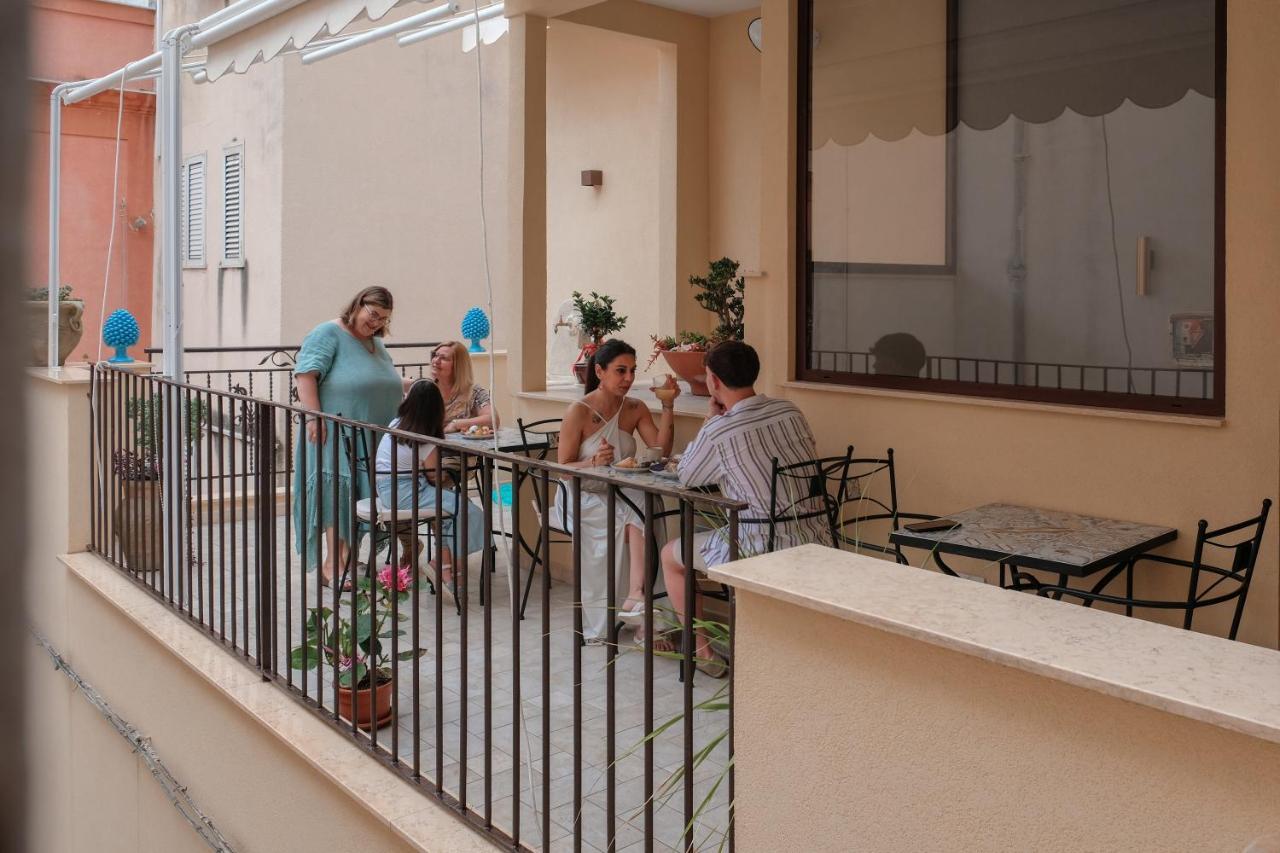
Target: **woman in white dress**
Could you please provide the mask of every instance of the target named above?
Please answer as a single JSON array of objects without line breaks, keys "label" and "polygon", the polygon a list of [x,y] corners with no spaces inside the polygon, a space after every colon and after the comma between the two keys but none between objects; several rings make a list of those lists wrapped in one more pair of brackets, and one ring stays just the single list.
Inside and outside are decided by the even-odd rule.
[{"label": "woman in white dress", "polygon": [[[581,400],[572,404],[563,419],[558,448],[559,463],[580,468],[603,466],[635,456],[637,430],[646,447],[661,447],[665,457],[670,454],[674,438],[673,398],[664,404],[658,425],[644,403],[626,397],[636,378],[636,356],[634,347],[612,338],[598,348],[587,366],[586,392]],[[605,486],[584,480],[581,493],[581,529],[582,565],[583,631],[587,643],[598,644],[607,641],[611,612],[617,604],[607,600],[607,563],[609,523]],[[615,617],[634,625],[644,618],[644,521],[621,497],[615,503],[615,552],[620,579],[627,579],[615,588],[627,593]],[[567,518],[571,532],[574,524],[572,501],[566,490],[558,490],[555,518]],[[634,492],[627,494],[637,506],[643,507],[642,496]]]}]

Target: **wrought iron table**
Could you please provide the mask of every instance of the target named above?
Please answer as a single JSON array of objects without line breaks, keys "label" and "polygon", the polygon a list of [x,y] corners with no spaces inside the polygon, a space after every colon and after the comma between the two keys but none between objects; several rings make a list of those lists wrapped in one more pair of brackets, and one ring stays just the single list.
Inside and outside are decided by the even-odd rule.
[{"label": "wrought iron table", "polygon": [[1177,529],[996,502],[945,516],[962,524],[951,531],[917,532],[900,529],[890,534],[891,541],[905,547],[925,549],[943,572],[956,576],[956,572],[944,563],[943,554],[963,556],[1000,564],[1000,586],[1005,586],[1006,569],[1011,572],[1010,589],[1036,589],[1040,582],[1025,570],[1041,570],[1058,574],[1058,586],[1066,586],[1068,577],[1086,577],[1104,569],[1108,571],[1092,590],[1100,591],[1125,569],[1131,558],[1177,538]]}]

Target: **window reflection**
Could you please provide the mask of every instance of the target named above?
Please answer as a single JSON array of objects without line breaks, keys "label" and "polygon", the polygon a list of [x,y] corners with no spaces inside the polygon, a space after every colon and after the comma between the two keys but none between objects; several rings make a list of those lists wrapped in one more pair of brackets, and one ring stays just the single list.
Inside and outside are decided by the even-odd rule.
[{"label": "window reflection", "polygon": [[818,32],[810,60],[808,369],[857,376],[891,376],[1024,387],[1042,397],[1058,390],[1205,400],[1214,397],[1214,310],[1217,279],[1217,2],[1213,0],[813,0],[811,25]]}]

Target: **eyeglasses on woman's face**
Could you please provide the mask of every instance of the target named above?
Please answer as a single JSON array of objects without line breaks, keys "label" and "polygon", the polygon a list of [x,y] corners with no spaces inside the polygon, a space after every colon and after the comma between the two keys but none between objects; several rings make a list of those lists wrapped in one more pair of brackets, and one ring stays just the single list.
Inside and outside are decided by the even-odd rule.
[{"label": "eyeglasses on woman's face", "polygon": [[391,311],[366,304],[361,307],[365,321],[371,325],[376,329],[381,329],[388,323],[391,317]]}]

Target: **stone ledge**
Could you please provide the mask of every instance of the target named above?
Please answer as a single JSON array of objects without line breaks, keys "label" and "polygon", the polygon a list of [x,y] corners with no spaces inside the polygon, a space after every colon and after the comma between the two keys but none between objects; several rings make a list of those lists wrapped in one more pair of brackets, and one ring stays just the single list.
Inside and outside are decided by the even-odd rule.
[{"label": "stone ledge", "polygon": [[816,545],[808,545],[712,568],[709,577],[739,589],[952,650],[1280,744],[1280,651],[982,584]]},{"label": "stone ledge", "polygon": [[456,814],[412,786],[270,682],[263,681],[261,677],[100,558],[88,553],[76,553],[58,557],[74,576],[106,600],[231,702],[266,729],[339,789],[416,849],[428,853],[491,853],[497,846],[464,823]]}]

